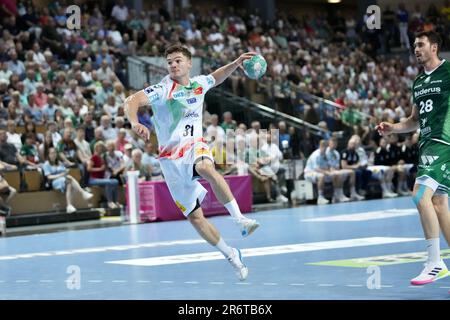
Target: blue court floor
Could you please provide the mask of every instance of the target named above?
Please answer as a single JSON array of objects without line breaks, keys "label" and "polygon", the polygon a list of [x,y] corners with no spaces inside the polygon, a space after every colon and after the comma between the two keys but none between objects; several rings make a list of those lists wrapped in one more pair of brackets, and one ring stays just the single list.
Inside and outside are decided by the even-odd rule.
[{"label": "blue court floor", "polygon": [[[410,197],[317,206],[308,206],[247,214],[261,222],[261,228],[244,240],[228,215],[209,218],[230,245],[241,248],[245,262],[249,268],[249,278],[239,283],[229,263],[209,245],[201,239],[187,221],[164,222],[14,237],[0,238],[0,299],[203,299],[243,299],[247,300],[268,299],[296,300],[327,299],[449,299],[450,277],[426,286],[412,287],[408,282],[423,269],[425,245],[419,219]],[[441,237],[443,258],[450,257],[450,249]]]}]

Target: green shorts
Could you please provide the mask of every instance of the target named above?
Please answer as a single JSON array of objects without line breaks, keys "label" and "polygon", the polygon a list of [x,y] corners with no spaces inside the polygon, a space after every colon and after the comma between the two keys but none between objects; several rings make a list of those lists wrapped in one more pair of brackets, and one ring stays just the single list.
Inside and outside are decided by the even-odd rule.
[{"label": "green shorts", "polygon": [[450,146],[435,141],[431,141],[425,145],[424,145],[419,154],[419,162],[416,183],[428,186],[437,194],[450,194]]}]

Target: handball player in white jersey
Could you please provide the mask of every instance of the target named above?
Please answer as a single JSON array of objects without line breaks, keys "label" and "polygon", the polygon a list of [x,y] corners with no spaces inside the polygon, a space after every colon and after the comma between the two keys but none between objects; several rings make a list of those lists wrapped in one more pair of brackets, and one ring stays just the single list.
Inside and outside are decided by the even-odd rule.
[{"label": "handball player in white jersey", "polygon": [[208,181],[220,202],[224,205],[240,228],[242,236],[246,237],[252,233],[259,225],[255,220],[244,217],[241,213],[238,205],[229,187],[222,176],[215,170],[213,158],[209,149],[202,135],[202,112],[204,97],[208,90],[215,86],[220,84],[238,68],[244,60],[251,58],[255,53],[251,52],[243,54],[233,62],[222,67],[207,76],[203,75],[190,78],[190,71],[192,67],[191,52],[181,45],[175,44],[167,48],[165,54],[169,75],[163,78],[160,83],[148,87],[128,97],[125,101],[125,111],[134,131],[143,139],[147,140],[151,137],[148,128],[139,122],[137,112],[140,106],[150,106],[153,112],[153,118],[160,151],[160,163],[167,185],[176,204],[202,237],[209,243],[221,251],[235,269],[239,280],[245,280],[248,274],[248,268],[243,264],[240,250],[227,245],[213,225],[205,219],[200,204],[208,191],[197,181],[201,177]]}]

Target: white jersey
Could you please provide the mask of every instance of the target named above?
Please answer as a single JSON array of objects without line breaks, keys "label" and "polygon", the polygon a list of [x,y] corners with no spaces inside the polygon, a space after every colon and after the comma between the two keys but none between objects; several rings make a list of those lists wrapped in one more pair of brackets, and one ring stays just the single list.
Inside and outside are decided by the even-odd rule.
[{"label": "white jersey", "polygon": [[148,98],[153,111],[153,115],[152,119],[154,123],[159,145],[161,158],[165,158],[176,159],[181,157],[197,142],[202,141],[203,137],[202,124],[202,120],[203,104],[205,95],[215,84],[215,78],[211,75],[202,75],[191,78],[189,86],[184,86],[172,80],[169,75],[162,79],[160,83],[148,87],[143,90]]}]

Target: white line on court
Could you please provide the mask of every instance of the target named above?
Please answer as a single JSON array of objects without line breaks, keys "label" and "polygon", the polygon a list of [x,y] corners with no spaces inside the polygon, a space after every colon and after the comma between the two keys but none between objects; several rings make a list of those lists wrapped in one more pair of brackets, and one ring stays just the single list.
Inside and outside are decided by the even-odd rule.
[{"label": "white line on court", "polygon": [[335,221],[333,222],[342,221],[363,221],[389,218],[398,217],[404,216],[417,215],[417,209],[391,209],[387,210],[382,210],[366,212],[354,213],[350,214],[336,215],[325,217],[305,219],[300,220],[303,222],[330,222]]},{"label": "white line on court", "polygon": [[[382,237],[370,237],[368,238],[363,238],[340,240],[304,243],[254,248],[242,249],[241,251],[244,257],[261,256],[274,255],[278,254],[314,251],[329,249],[349,248],[365,246],[389,244],[424,240],[421,238],[404,238]],[[218,260],[223,259],[223,255],[219,252],[203,252],[199,253],[156,257],[147,258],[107,261],[105,263],[141,266],[156,266],[207,261]]]},{"label": "white line on court", "polygon": [[65,250],[52,251],[46,252],[41,252],[0,256],[0,260],[6,260],[23,259],[40,257],[57,256],[77,254],[90,253],[96,253],[110,251],[121,251],[128,250],[145,248],[164,247],[169,246],[184,245],[206,243],[204,240],[191,239],[189,240],[184,240],[168,241],[160,242],[146,243],[131,245],[122,245],[112,246],[96,247]]}]

